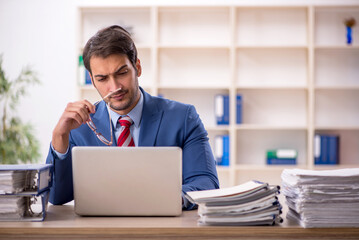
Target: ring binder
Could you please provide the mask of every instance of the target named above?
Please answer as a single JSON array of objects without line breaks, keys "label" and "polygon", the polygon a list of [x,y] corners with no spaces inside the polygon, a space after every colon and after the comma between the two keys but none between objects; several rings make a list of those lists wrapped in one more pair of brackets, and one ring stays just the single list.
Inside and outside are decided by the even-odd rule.
[{"label": "ring binder", "polygon": [[50,164],[31,164],[29,165],[0,165],[0,221],[42,221],[45,219],[49,196],[50,187],[52,186],[52,180],[53,166]]}]

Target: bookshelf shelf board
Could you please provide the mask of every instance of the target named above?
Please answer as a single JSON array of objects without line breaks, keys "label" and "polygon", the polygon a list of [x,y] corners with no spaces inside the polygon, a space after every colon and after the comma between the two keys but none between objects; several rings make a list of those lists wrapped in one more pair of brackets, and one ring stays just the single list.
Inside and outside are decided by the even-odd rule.
[{"label": "bookshelf shelf board", "polygon": [[210,126],[205,126],[206,130],[209,131],[228,131],[230,130],[230,126],[228,125],[214,125],[216,126],[212,125],[208,125]]},{"label": "bookshelf shelf board", "polygon": [[236,165],[235,169],[236,171],[251,170],[256,170],[256,169],[260,171],[263,170],[267,170],[278,171],[286,169],[299,168],[307,168],[306,165],[297,165],[299,164],[293,165],[276,165],[258,164],[243,164],[239,165]]},{"label": "bookshelf shelf board", "polygon": [[238,50],[245,49],[277,49],[282,50],[280,49],[286,50],[297,49],[301,49],[305,50],[309,48],[308,47],[307,45],[287,45],[284,44],[280,45],[240,45],[236,46],[236,49],[240,49]]},{"label": "bookshelf shelf board", "polygon": [[80,88],[81,91],[96,91],[96,90],[92,84],[87,84],[85,85],[81,85]]},{"label": "bookshelf shelf board", "polygon": [[308,89],[308,87],[304,86],[267,86],[248,86],[242,85],[244,86],[238,85],[237,84],[236,90],[239,91],[246,90],[250,91],[251,90],[270,91],[272,90],[273,91],[307,91]]},{"label": "bookshelf shelf board", "polygon": [[230,167],[228,166],[219,166],[217,165],[216,167],[219,174],[224,173],[229,173],[230,169]]},{"label": "bookshelf shelf board", "polygon": [[329,45],[327,46],[315,46],[314,48],[317,50],[348,50],[359,49],[359,45]]},{"label": "bookshelf shelf board", "polygon": [[291,130],[306,131],[308,127],[304,126],[280,126],[266,125],[248,124],[242,124],[240,125],[236,125],[236,130],[255,130],[253,131],[260,130],[283,130],[283,131],[287,130]]},{"label": "bookshelf shelf board", "polygon": [[326,165],[322,164],[324,165],[313,165],[313,170],[332,170],[340,168],[358,168],[358,165],[354,164],[340,164],[330,165]]},{"label": "bookshelf shelf board", "polygon": [[355,85],[351,86],[316,86],[315,89],[317,91],[344,91],[359,90],[359,85],[355,86]]},{"label": "bookshelf shelf board", "polygon": [[160,90],[170,90],[187,91],[191,90],[196,91],[204,91],[208,90],[212,91],[214,90],[225,91],[229,91],[230,89],[230,87],[224,86],[223,85],[219,86],[210,86],[212,85],[203,86],[197,85],[193,86],[189,86],[181,85],[183,86],[177,85],[162,85],[158,86],[159,91]]},{"label": "bookshelf shelf board", "polygon": [[162,44],[157,47],[161,50],[162,49],[209,49],[207,50],[216,49],[223,49],[227,50],[231,47],[228,45],[215,45],[197,44],[185,44],[181,45],[177,44],[165,44],[167,45]]},{"label": "bookshelf shelf board", "polygon": [[357,126],[317,126],[316,125],[315,130],[321,130],[319,131],[326,130],[330,131],[334,130],[338,130],[353,131],[359,131],[359,125]]}]

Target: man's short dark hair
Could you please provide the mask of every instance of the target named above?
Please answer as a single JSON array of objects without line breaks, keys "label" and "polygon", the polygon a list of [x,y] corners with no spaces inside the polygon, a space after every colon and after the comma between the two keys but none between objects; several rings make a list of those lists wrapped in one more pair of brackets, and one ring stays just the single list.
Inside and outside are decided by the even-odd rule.
[{"label": "man's short dark hair", "polygon": [[113,54],[124,54],[126,55],[137,72],[136,64],[137,60],[137,50],[135,45],[129,33],[123,28],[117,25],[114,25],[109,27],[99,30],[95,35],[88,40],[83,51],[83,55],[84,65],[87,70],[92,74],[90,64],[90,60],[92,56],[100,57],[105,58]]}]

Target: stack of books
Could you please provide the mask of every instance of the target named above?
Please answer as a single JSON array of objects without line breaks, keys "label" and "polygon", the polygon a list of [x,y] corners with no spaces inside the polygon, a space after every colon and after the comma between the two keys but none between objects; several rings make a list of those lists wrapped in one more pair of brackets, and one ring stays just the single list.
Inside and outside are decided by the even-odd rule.
[{"label": "stack of books", "polygon": [[287,219],[294,221],[306,228],[323,227],[359,227],[359,168],[354,168],[350,169],[324,170],[318,171],[312,170],[290,169],[285,169],[282,173],[282,191],[286,198],[286,202],[289,208],[287,216]]},{"label": "stack of books", "polygon": [[233,187],[211,190],[187,192],[185,196],[191,202],[198,205],[198,214],[200,217],[198,221],[198,225],[239,226],[262,225],[273,225],[282,222],[282,218],[280,216],[282,207],[278,200],[277,196],[279,193],[279,186],[271,186],[266,183],[255,181],[250,181],[243,184]]},{"label": "stack of books", "polygon": [[297,161],[297,151],[294,149],[270,149],[272,150],[267,150],[267,164],[270,165],[295,165]]},{"label": "stack of books", "polygon": [[29,165],[0,165],[0,221],[43,221],[46,215],[46,212],[49,195],[49,189],[52,184],[52,165],[48,164],[31,164]]}]

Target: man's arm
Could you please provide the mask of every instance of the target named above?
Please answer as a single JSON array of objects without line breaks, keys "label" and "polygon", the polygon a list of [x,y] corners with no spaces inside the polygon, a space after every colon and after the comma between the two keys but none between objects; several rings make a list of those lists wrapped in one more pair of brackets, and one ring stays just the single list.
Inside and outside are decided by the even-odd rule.
[{"label": "man's arm", "polygon": [[50,191],[50,195],[49,200],[52,204],[57,205],[61,205],[73,200],[73,190],[72,167],[72,162],[71,155],[72,143],[65,155],[59,157],[57,153],[54,150],[52,146],[50,146],[48,155],[45,163],[53,164],[54,168],[53,180],[53,184]]},{"label": "man's arm", "polygon": [[54,165],[53,184],[50,191],[50,202],[54,204],[63,204],[72,200],[73,200],[73,191],[72,168],[72,161],[71,150],[73,146],[71,142],[71,130],[78,128],[89,119],[89,114],[95,112],[95,106],[86,100],[80,101],[68,104],[53,131],[51,144],[46,162]]},{"label": "man's arm", "polygon": [[[213,154],[208,140],[207,133],[194,107],[190,106],[187,111],[186,121],[184,128],[185,140],[183,148],[183,181],[182,192],[215,189],[219,188],[219,183]],[[189,210],[196,206],[185,200],[184,207]]]}]

